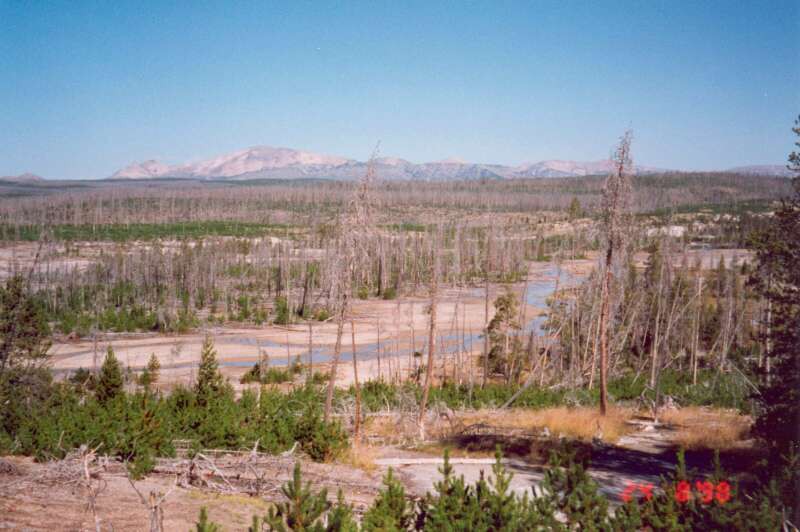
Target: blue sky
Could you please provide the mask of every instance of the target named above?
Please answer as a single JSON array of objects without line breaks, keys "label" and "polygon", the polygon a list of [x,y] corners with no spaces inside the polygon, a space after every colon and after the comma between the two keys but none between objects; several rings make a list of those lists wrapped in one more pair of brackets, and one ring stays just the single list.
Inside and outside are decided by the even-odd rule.
[{"label": "blue sky", "polygon": [[792,147],[791,124],[800,111],[800,1],[493,2],[156,2],[65,2],[0,0],[0,176],[30,171],[51,178],[100,178],[131,162],[153,158],[172,163],[192,161],[262,143],[366,159],[379,139],[382,154],[420,162],[455,157],[477,162],[512,164],[553,158],[585,160],[604,159],[625,127],[634,129],[634,157],[638,164],[683,169],[709,169],[761,163],[782,163]]}]

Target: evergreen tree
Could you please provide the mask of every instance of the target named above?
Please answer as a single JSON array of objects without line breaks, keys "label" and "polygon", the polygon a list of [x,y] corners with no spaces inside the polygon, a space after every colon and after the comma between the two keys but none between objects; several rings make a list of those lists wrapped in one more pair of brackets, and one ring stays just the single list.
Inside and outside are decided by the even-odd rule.
[{"label": "evergreen tree", "polygon": [[139,384],[148,389],[153,384],[158,382],[160,374],[160,362],[154,353],[152,353],[147,365],[143,371],[139,378]]},{"label": "evergreen tree", "polygon": [[518,311],[518,303],[515,295],[509,292],[498,297],[494,303],[496,312],[489,324],[487,329],[490,343],[489,358],[492,372],[502,372],[509,382],[521,372],[522,342],[518,333],[520,326],[517,321]]},{"label": "evergreen tree", "polygon": [[204,340],[201,353],[201,361],[198,373],[198,379],[196,387],[199,402],[206,405],[210,398],[214,397],[224,390],[224,380],[218,368],[217,355],[214,346],[212,338],[207,335]]},{"label": "evergreen tree", "polygon": [[15,276],[7,280],[4,287],[0,287],[0,379],[7,370],[14,368],[26,368],[40,365],[47,359],[47,352],[51,344],[50,339],[50,331],[44,311],[29,292],[27,284],[21,276]]},{"label": "evergreen tree", "polygon": [[502,453],[498,447],[495,454],[496,461],[493,467],[494,476],[488,484],[492,488],[485,498],[484,515],[487,520],[491,530],[500,530],[505,529],[514,530],[519,528],[519,520],[522,516],[519,510],[515,493],[509,489],[513,475],[507,472],[501,461]]},{"label": "evergreen tree", "polygon": [[352,506],[346,503],[341,488],[337,494],[337,502],[329,512],[327,518],[327,524],[325,528],[326,532],[357,532],[359,528],[353,516]]},{"label": "evergreen tree", "polygon": [[379,493],[372,505],[366,513],[362,524],[365,531],[384,531],[391,532],[407,530],[413,523],[413,510],[407,501],[403,485],[393,476],[393,472],[390,468],[383,480],[384,487]]},{"label": "evergreen tree", "polygon": [[[453,468],[449,460],[449,453],[446,449],[444,456],[444,465],[438,470],[442,475],[442,480],[434,484],[435,495],[427,494],[425,498],[420,504],[420,509],[416,525],[418,529],[445,531],[464,531],[476,529],[482,515],[481,509],[477,503],[478,501],[472,488],[466,484],[463,476],[455,477]],[[482,478],[475,491],[485,491],[485,482]]]},{"label": "evergreen tree", "polygon": [[99,401],[104,403],[116,397],[123,392],[123,377],[120,364],[114,353],[113,348],[109,345],[107,351],[97,382],[96,389],[96,396]]},{"label": "evergreen tree", "polygon": [[327,490],[323,489],[317,494],[312,493],[310,482],[303,485],[300,465],[298,461],[294,466],[293,479],[282,486],[282,492],[288,501],[281,503],[276,503],[274,507],[270,509],[264,519],[270,530],[278,532],[303,531],[323,532],[325,528],[321,523],[325,513],[330,508],[330,504],[327,500]]},{"label": "evergreen tree", "polygon": [[195,532],[222,532],[221,527],[217,524],[213,522],[209,521],[206,507],[201,507],[198,523],[197,521],[196,525]]},{"label": "evergreen tree", "polygon": [[[756,240],[758,267],[751,280],[772,308],[767,325],[768,333],[766,341],[769,348],[766,354],[769,369],[763,377],[760,393],[755,396],[760,408],[754,431],[767,442],[774,457],[773,464],[777,465],[781,457],[797,456],[800,451],[800,266],[800,177],[800,153],[793,151],[789,158],[789,168],[798,173],[793,180],[795,192],[774,215],[768,228],[757,235]],[[800,472],[794,470],[794,488],[787,488],[787,504],[794,504],[794,524],[800,523],[800,506],[795,497],[800,491]],[[795,123],[794,133],[800,137],[800,116]],[[796,146],[800,149],[800,141],[795,141]]]},{"label": "evergreen tree", "polygon": [[43,308],[31,294],[28,285],[22,277],[16,276],[7,280],[4,286],[0,285],[0,448],[5,435],[15,434],[26,420],[32,419],[40,405],[52,395],[52,374],[44,365],[48,357],[47,352],[51,344],[50,337],[51,333]]},{"label": "evergreen tree", "polygon": [[582,213],[582,208],[580,203],[577,197],[573,195],[568,211],[570,220],[574,220],[581,217]]},{"label": "evergreen tree", "polygon": [[556,509],[564,514],[568,524],[572,525],[571,529],[577,525],[583,530],[602,530],[607,528],[608,514],[608,501],[599,493],[597,483],[590,478],[586,470],[588,464],[577,460],[575,450],[565,445],[551,453],[548,469],[545,473],[543,489]]}]

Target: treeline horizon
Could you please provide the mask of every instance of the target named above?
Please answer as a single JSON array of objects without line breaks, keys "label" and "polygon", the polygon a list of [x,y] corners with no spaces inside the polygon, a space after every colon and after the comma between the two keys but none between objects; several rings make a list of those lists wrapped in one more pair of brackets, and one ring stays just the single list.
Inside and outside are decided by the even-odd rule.
[{"label": "treeline horizon", "polygon": [[[234,181],[210,181],[187,179],[150,179],[142,180],[57,181],[32,184],[0,182],[0,224],[7,226],[41,225],[46,226],[69,224],[158,223],[217,220],[261,223],[307,225],[316,218],[332,218],[345,207],[355,187],[356,182],[314,179]],[[411,220],[425,220],[425,214],[413,210],[442,209],[467,213],[493,212],[504,213],[565,211],[576,197],[585,214],[596,214],[602,198],[604,176],[560,178],[490,179],[454,181],[376,181],[374,188],[375,200],[386,216],[401,215]],[[693,210],[706,205],[734,206],[743,202],[761,202],[762,209],[791,193],[791,181],[785,178],[723,173],[669,173],[633,176],[633,210],[638,213]]]}]

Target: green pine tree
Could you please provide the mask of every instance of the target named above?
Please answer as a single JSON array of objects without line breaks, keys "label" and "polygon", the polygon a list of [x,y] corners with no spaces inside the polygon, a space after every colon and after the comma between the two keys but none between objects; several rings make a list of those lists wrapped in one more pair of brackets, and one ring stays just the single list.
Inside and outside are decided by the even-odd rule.
[{"label": "green pine tree", "polygon": [[24,278],[20,276],[15,276],[8,279],[4,286],[0,286],[0,379],[7,371],[17,367],[28,367],[41,364],[46,360],[48,350],[51,344],[50,337],[50,330],[44,310],[32,295]]},{"label": "green pine tree", "polygon": [[[426,495],[425,499],[420,503],[420,510],[416,526],[421,527],[425,530],[450,531],[463,531],[481,529],[477,524],[483,516],[478,500],[471,486],[466,484],[463,476],[455,477],[453,468],[449,460],[449,453],[446,449],[444,456],[444,464],[438,471],[442,474],[442,480],[434,484],[435,493]],[[485,490],[485,481],[483,481],[483,489],[478,488],[479,492]]]},{"label": "green pine tree", "polygon": [[199,519],[196,525],[195,532],[222,532],[222,528],[217,524],[213,522],[209,521],[206,507],[201,507],[200,512]]},{"label": "green pine tree", "polygon": [[123,378],[121,366],[111,346],[108,346],[107,353],[98,378],[96,388],[96,396],[99,401],[104,403],[123,393]]},{"label": "green pine tree", "polygon": [[282,486],[282,492],[288,502],[277,503],[264,518],[269,530],[279,532],[298,532],[302,531],[317,532],[322,532],[326,529],[321,523],[325,514],[331,506],[327,499],[327,490],[323,489],[315,495],[311,490],[310,483],[303,484],[300,465],[298,461],[294,466],[293,479]]},{"label": "green pine tree", "polygon": [[582,213],[582,208],[580,203],[577,197],[574,195],[570,203],[568,211],[570,220],[574,220],[581,217]]},{"label": "green pine tree", "polygon": [[343,494],[340,488],[337,494],[337,502],[328,513],[327,520],[327,524],[325,528],[326,532],[358,532],[358,525],[353,516],[353,511],[351,506],[345,502]]},{"label": "green pine tree", "polygon": [[408,530],[413,523],[413,510],[406,498],[404,487],[394,476],[391,467],[382,481],[384,485],[369,510],[365,513],[362,525],[365,531],[386,531],[390,532]]},{"label": "green pine tree", "polygon": [[496,461],[492,468],[494,476],[488,483],[491,489],[486,498],[485,509],[484,513],[492,530],[516,529],[520,526],[519,520],[522,516],[519,511],[516,497],[514,492],[510,490],[510,485],[513,475],[507,472],[501,461],[502,453],[498,447],[495,454]]},{"label": "green pine tree", "polygon": [[161,365],[159,360],[153,352],[148,362],[147,368],[146,368],[150,375],[151,384],[155,384],[159,381]]},{"label": "green pine tree", "polygon": [[[772,308],[768,325],[769,333],[765,341],[770,346],[766,356],[769,368],[765,365],[759,394],[754,397],[760,406],[754,431],[766,441],[771,451],[773,471],[785,467],[784,461],[793,459],[800,455],[800,266],[800,176],[800,153],[794,151],[789,157],[789,168],[797,174],[793,179],[794,193],[772,217],[769,227],[756,236],[758,266],[750,280]],[[795,495],[800,492],[800,472],[795,468],[792,480],[785,490],[785,503],[793,509],[793,520],[796,525],[800,522],[800,506]],[[797,118],[793,132],[800,138],[800,117]],[[800,140],[794,144],[800,149]]]},{"label": "green pine tree", "polygon": [[201,353],[201,359],[196,387],[199,402],[204,405],[208,403],[211,398],[220,394],[224,389],[225,385],[223,377],[219,371],[218,367],[217,356],[212,338],[207,335],[204,340]]},{"label": "green pine tree", "polygon": [[608,528],[608,501],[599,493],[597,484],[589,476],[586,471],[587,463],[576,460],[576,451],[566,445],[550,454],[549,469],[546,471],[543,486],[545,493],[552,498],[556,508],[565,515],[568,525],[579,526],[583,530],[602,530]]}]

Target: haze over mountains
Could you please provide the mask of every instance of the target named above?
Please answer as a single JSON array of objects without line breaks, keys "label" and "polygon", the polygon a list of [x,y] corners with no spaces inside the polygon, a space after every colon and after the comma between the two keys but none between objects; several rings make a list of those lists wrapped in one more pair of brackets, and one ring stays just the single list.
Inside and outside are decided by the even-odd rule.
[{"label": "haze over mountains", "polygon": [[[366,172],[367,162],[342,157],[286,148],[256,146],[201,161],[179,165],[171,165],[155,160],[133,163],[115,172],[109,179],[188,178],[214,180],[241,180],[265,178],[295,179],[300,178],[357,179]],[[606,174],[610,169],[610,160],[584,162],[560,160],[549,160],[515,166],[473,163],[457,159],[449,159],[425,163],[414,163],[397,157],[382,157],[375,160],[376,170],[381,179],[394,180],[463,180],[487,178],[556,178]],[[791,172],[783,165],[754,165],[731,168],[724,171],[750,175],[791,177]],[[30,172],[16,176],[0,177],[2,181],[22,183],[40,182],[44,179]],[[638,165],[633,170],[638,174],[653,174],[674,171]]]},{"label": "haze over mountains", "polygon": [[783,165],[755,165],[735,167],[728,169],[729,172],[747,175],[765,175],[783,177],[792,177],[794,176],[793,172],[789,170],[785,164]]},{"label": "haze over mountains", "polygon": [[30,173],[24,173],[19,175],[13,176],[0,176],[0,181],[4,181],[18,183],[31,183],[44,181],[43,177]]},{"label": "haze over mountains", "polygon": [[[363,175],[368,163],[346,158],[285,148],[275,148],[267,146],[257,146],[195,163],[171,166],[154,160],[131,164],[112,175],[111,179],[135,179],[165,177],[175,177],[213,179],[298,178],[303,177],[345,179],[353,179]],[[474,163],[453,159],[417,164],[400,158],[384,157],[375,159],[376,170],[382,179],[414,179],[418,180],[535,177],[564,177],[602,174],[609,170],[609,161],[580,162],[552,160],[513,166]],[[636,166],[636,173],[656,173],[658,169]]]}]

